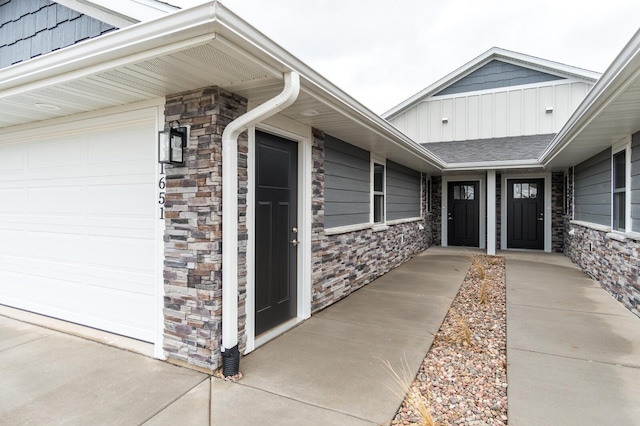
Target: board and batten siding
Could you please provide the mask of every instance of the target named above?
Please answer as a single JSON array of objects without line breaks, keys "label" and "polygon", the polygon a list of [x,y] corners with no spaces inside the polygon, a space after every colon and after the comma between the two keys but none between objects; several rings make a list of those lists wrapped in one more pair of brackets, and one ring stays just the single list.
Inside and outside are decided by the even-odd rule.
[{"label": "board and batten siding", "polygon": [[631,170],[631,180],[630,184],[631,200],[631,208],[632,230],[634,232],[640,232],[640,131],[632,136]]},{"label": "board and batten siding", "polygon": [[611,226],[611,149],[606,149],[575,167],[574,218],[577,220],[589,222],[606,226]]},{"label": "board and batten siding", "polygon": [[325,172],[325,228],[329,228],[366,223],[370,222],[371,187],[370,180],[370,153],[326,134],[325,139],[325,160],[324,164]]},{"label": "board and batten siding", "polygon": [[[396,127],[406,135],[420,143],[467,140],[552,133],[558,132],[586,95],[592,85],[582,82],[558,80],[537,87],[527,86],[498,88],[492,91],[459,93],[452,95],[432,97],[416,104],[389,120]],[[553,113],[546,113],[546,107],[553,107]],[[443,118],[447,118],[447,122],[443,124]]]},{"label": "board and batten siding", "polygon": [[421,213],[420,205],[421,197],[420,173],[387,159],[386,168],[387,172],[386,181],[386,206],[387,220],[394,220],[420,217]]}]

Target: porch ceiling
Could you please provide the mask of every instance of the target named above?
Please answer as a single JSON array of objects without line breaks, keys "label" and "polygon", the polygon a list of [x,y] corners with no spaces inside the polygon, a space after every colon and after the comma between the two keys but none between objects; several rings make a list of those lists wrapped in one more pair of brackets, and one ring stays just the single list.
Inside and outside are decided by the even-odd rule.
[{"label": "porch ceiling", "polygon": [[[435,172],[442,168],[441,161],[395,129],[395,128],[337,88],[218,3],[212,2],[136,25],[0,70],[0,132],[18,129],[22,125],[156,98],[209,86],[219,86],[248,99],[252,107],[276,95],[283,89],[283,72],[296,71],[301,75],[301,91],[298,100],[281,114],[299,122],[312,126],[362,148],[375,152],[424,172]],[[60,109],[46,109],[47,104]]]}]

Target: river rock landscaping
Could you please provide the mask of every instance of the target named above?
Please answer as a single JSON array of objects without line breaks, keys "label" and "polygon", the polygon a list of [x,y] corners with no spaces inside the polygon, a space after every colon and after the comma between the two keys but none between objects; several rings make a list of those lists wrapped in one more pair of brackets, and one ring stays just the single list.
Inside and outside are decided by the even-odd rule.
[{"label": "river rock landscaping", "polygon": [[472,264],[432,344],[404,401],[390,424],[395,425],[507,425],[506,331],[506,291],[504,258],[495,256],[471,255]]}]

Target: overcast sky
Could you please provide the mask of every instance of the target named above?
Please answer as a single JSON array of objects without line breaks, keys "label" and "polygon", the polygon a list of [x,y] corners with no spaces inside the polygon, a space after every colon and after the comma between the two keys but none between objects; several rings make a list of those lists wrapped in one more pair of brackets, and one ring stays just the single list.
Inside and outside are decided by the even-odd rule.
[{"label": "overcast sky", "polygon": [[[640,0],[610,0],[606,1],[570,0],[450,0],[437,2],[430,0],[324,0],[320,1],[288,0],[222,0],[222,3],[246,21],[376,113],[381,114],[494,46],[602,73],[640,27]],[[197,3],[201,0],[176,0],[185,3]]]}]

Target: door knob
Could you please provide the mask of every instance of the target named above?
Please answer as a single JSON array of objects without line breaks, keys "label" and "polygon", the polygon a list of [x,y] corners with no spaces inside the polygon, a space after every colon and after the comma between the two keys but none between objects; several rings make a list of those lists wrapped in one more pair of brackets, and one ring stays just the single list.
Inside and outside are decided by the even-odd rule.
[{"label": "door knob", "polygon": [[290,241],[290,245],[291,244],[295,247],[297,247],[298,243],[299,244],[298,240],[294,239]]}]

